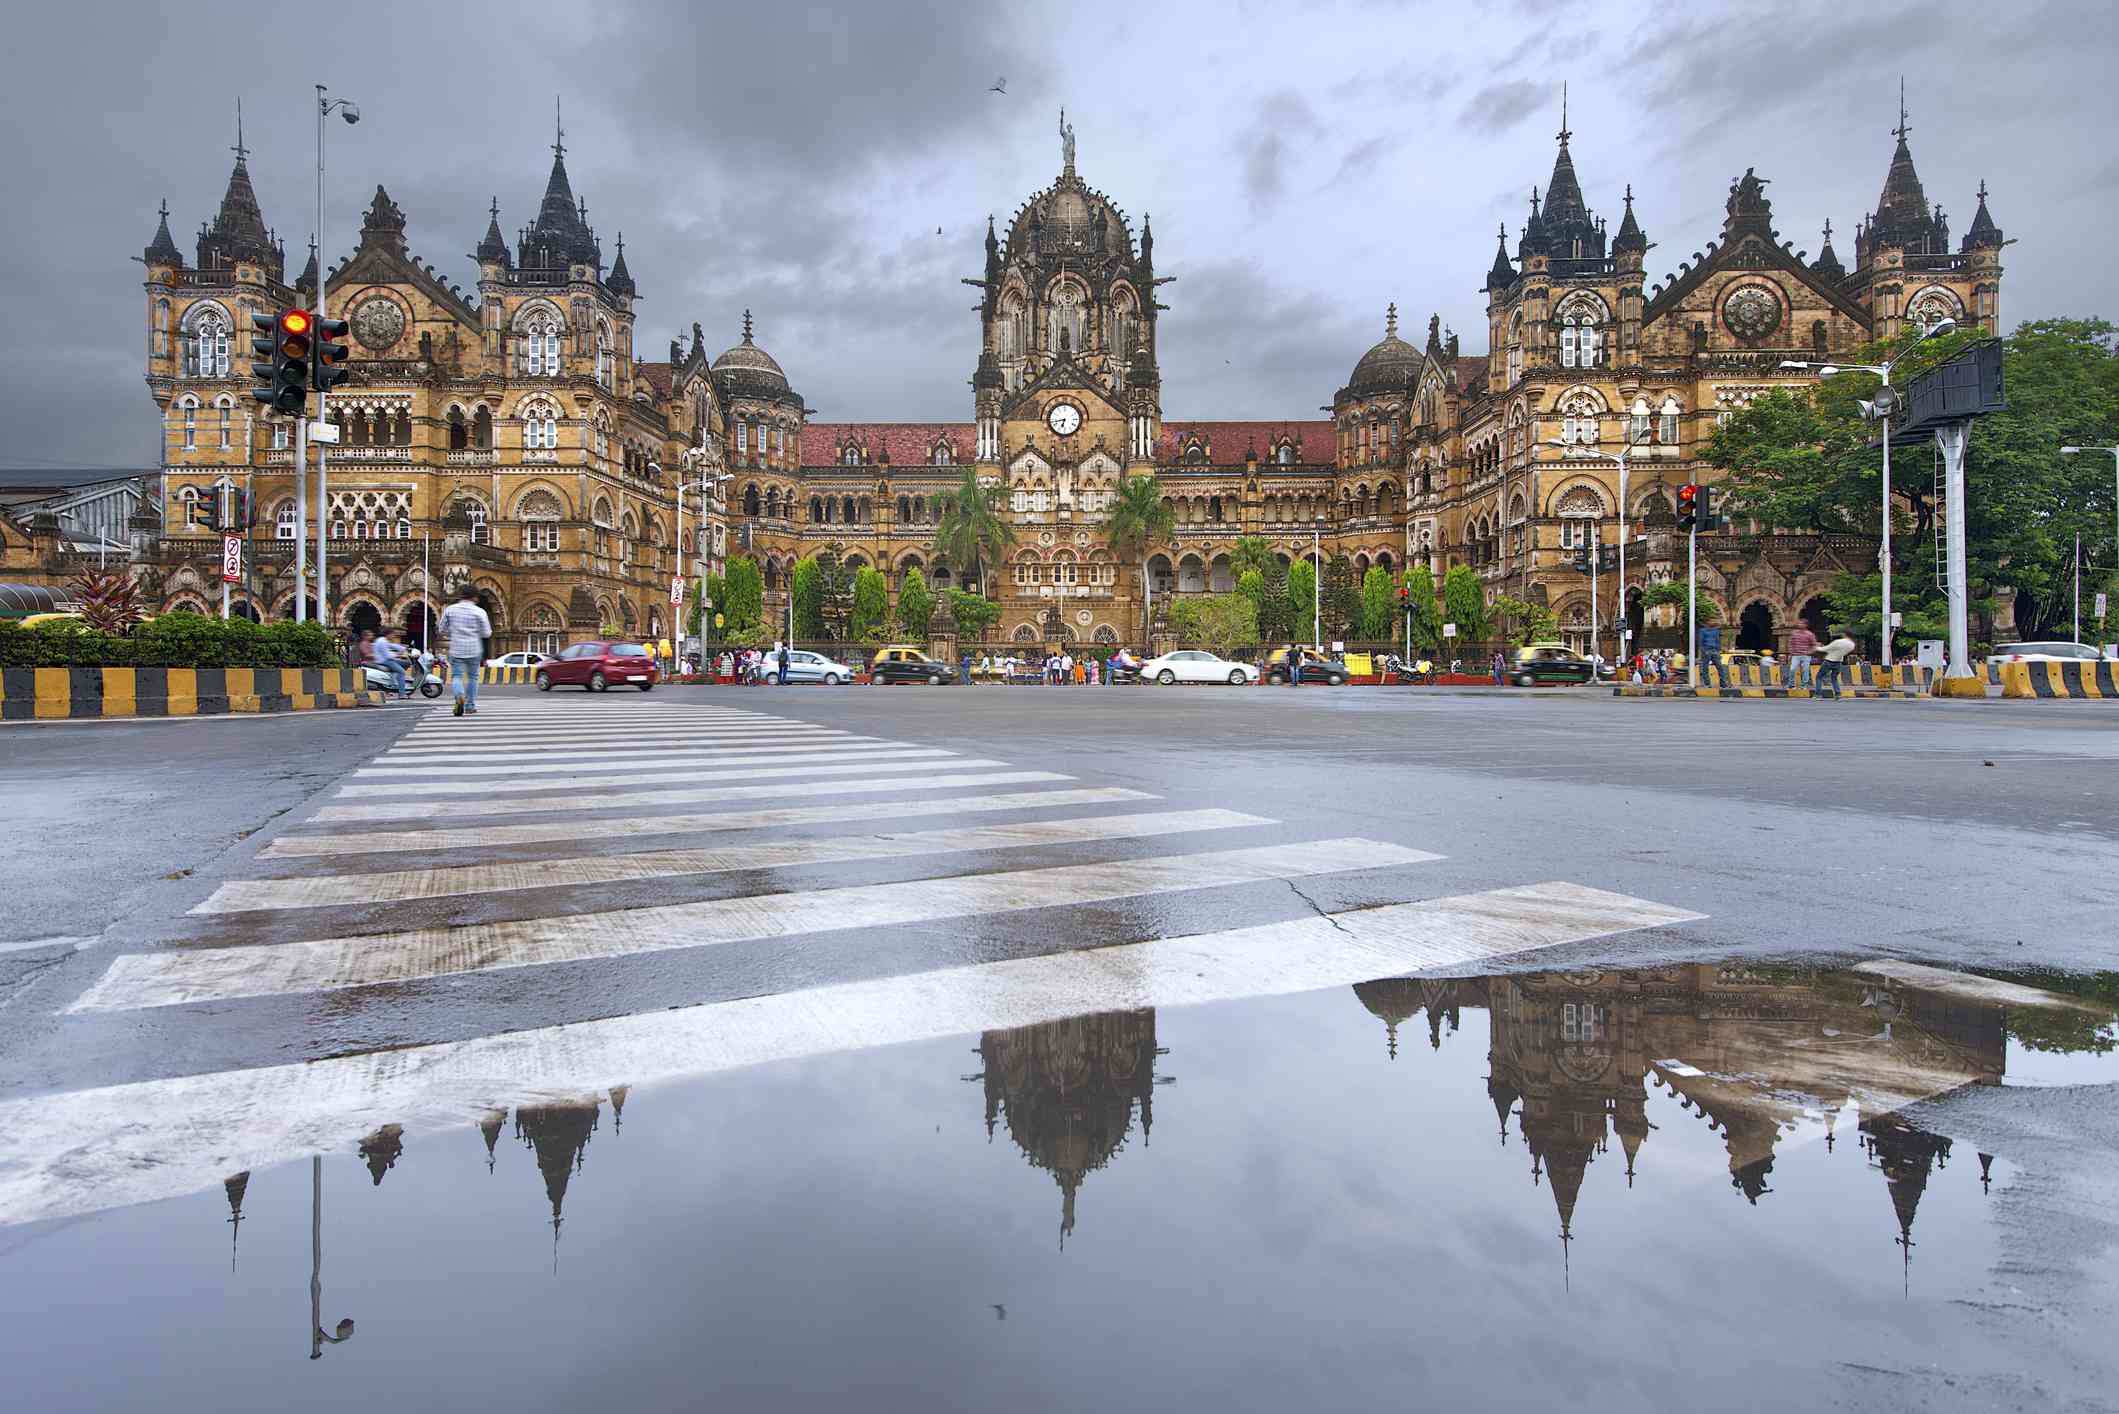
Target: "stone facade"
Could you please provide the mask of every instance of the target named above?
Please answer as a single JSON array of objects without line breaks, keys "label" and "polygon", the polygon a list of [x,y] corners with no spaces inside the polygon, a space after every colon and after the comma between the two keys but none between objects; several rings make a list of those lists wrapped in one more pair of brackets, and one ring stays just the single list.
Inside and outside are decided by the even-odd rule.
[{"label": "stone facade", "polygon": [[[479,248],[475,298],[405,250],[403,215],[378,187],[354,254],[329,275],[329,311],[353,324],[352,378],[330,403],[345,440],[330,452],[331,618],[417,622],[428,548],[436,593],[467,579],[483,593],[506,647],[546,647],[608,627],[643,637],[667,632],[680,480],[726,485],[725,502],[688,493],[694,572],[747,553],[763,566],[769,616],[779,623],[794,562],[828,547],[898,583],[916,567],[936,586],[965,586],[965,567],[935,563],[934,522],[967,467],[1000,491],[1016,544],[976,585],[1002,604],[998,636],[1026,644],[1139,642],[1151,601],[1231,588],[1230,554],[1239,535],[1262,535],[1283,559],[1346,553],[1358,569],[1473,566],[1495,592],[1550,604],[1572,643],[1590,642],[1590,585],[1570,567],[1576,544],[1619,539],[1619,450],[1630,445],[1625,511],[1632,588],[1683,574],[1685,548],[1669,514],[1675,486],[1713,475],[1697,458],[1716,421],[1763,392],[1812,380],[1785,360],[1828,360],[1939,314],[1998,330],[2001,237],[1984,200],[1957,252],[1915,173],[1902,123],[1879,205],[1858,231],[1852,272],[1826,243],[1814,260],[1779,237],[1763,179],[1750,170],[1730,184],[1721,232],[1658,284],[1645,278],[1648,242],[1628,191],[1616,233],[1586,203],[1567,132],[1511,252],[1506,229],[1487,275],[1488,351],[1470,354],[1431,317],[1422,346],[1399,338],[1395,305],[1322,420],[1163,421],[1154,234],[1081,178],[1064,116],[1060,175],[986,236],[968,423],[816,424],[746,317],[741,342],[709,361],[698,325],[659,362],[634,355],[634,286],[621,247],[609,271],[557,145],[543,202],[511,252],[494,214]],[[312,299],[315,265],[289,286],[240,154],[220,210],[187,266],[164,221],[146,251],[150,387],[168,422],[161,491],[169,523],[141,558],[159,603],[203,608],[217,593],[218,540],[182,532],[184,501],[226,480],[251,491],[259,516],[243,603],[269,615],[292,610],[292,491],[287,427],[248,399],[248,316]],[[1746,646],[1776,646],[1838,572],[1868,563],[1872,544],[1740,525],[1702,540],[1702,583]],[[1121,563],[1105,541],[1105,514],[1122,478],[1157,476],[1178,524],[1144,564]],[[1609,581],[1598,614],[1611,652]]]}]

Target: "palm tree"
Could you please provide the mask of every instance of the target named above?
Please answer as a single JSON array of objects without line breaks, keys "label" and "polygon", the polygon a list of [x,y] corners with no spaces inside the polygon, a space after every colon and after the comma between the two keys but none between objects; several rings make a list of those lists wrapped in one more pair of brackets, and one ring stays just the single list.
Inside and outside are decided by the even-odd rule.
[{"label": "palm tree", "polygon": [[960,567],[971,565],[971,592],[983,593],[982,558],[990,557],[998,560],[1015,540],[1014,529],[997,509],[1001,487],[980,485],[975,468],[965,467],[960,485],[937,521],[932,551],[939,561]]},{"label": "palm tree", "polygon": [[1105,536],[1110,547],[1120,558],[1137,560],[1140,564],[1143,588],[1144,626],[1144,645],[1152,627],[1148,624],[1147,553],[1154,545],[1168,540],[1174,532],[1175,516],[1165,500],[1157,477],[1148,475],[1127,477],[1119,485],[1105,524]]}]

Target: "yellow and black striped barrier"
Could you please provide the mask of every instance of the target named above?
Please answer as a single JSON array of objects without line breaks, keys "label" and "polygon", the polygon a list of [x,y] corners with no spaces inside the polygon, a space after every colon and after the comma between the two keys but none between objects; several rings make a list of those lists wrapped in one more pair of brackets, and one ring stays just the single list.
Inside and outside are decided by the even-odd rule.
[{"label": "yellow and black striped barrier", "polygon": [[374,700],[357,673],[347,669],[256,668],[64,667],[0,669],[0,720],[66,720],[266,713],[366,705]]},{"label": "yellow and black striped barrier", "polygon": [[[481,668],[480,685],[530,684],[535,682],[536,667],[514,665],[499,667],[488,665]],[[448,681],[444,675],[443,681]]]},{"label": "yellow and black striped barrier", "polygon": [[2115,663],[2108,661],[2025,661],[2000,664],[2000,679],[2003,697],[2015,699],[2042,698],[2119,700],[2119,685],[2115,685]]}]

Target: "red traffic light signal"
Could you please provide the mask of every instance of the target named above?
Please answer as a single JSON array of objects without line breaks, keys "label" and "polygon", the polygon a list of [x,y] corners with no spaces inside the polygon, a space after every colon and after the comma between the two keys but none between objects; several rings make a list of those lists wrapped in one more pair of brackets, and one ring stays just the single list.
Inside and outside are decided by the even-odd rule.
[{"label": "red traffic light signal", "polygon": [[1694,483],[1687,483],[1678,488],[1676,517],[1679,527],[1689,530],[1698,528],[1699,516],[1700,486]]},{"label": "red traffic light signal", "polygon": [[313,319],[307,310],[296,308],[281,312],[276,327],[271,405],[276,412],[297,417],[306,411],[313,337]]},{"label": "red traffic light signal", "polygon": [[347,374],[344,364],[351,353],[348,345],[339,341],[346,337],[349,327],[347,321],[324,318],[314,322],[313,386],[322,392],[344,381]]}]

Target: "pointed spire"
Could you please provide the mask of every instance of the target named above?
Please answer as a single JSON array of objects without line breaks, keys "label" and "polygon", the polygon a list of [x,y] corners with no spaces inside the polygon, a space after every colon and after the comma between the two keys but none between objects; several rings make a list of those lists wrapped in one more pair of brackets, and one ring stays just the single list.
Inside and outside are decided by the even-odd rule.
[{"label": "pointed spire", "polygon": [[318,246],[313,234],[308,246],[308,257],[306,265],[295,283],[297,290],[312,293],[318,288],[319,267]]},{"label": "pointed spire", "polygon": [[482,264],[499,264],[506,267],[511,263],[507,244],[498,226],[498,201],[495,195],[489,208],[489,228],[475,249],[474,258]]},{"label": "pointed spire", "polygon": [[1497,292],[1513,284],[1518,276],[1508,256],[1506,227],[1505,222],[1500,225],[1498,238],[1499,242],[1495,259],[1489,273],[1485,289],[1489,292]]},{"label": "pointed spire", "polygon": [[165,265],[181,268],[183,263],[181,252],[174,242],[168,223],[169,206],[165,198],[160,204],[158,226],[153,238],[144,250],[143,259],[147,265]]},{"label": "pointed spire", "polygon": [[1633,211],[1633,194],[1629,183],[1625,190],[1625,204],[1620,229],[1610,244],[1614,255],[1632,254],[1637,255],[1644,254],[1648,247],[1648,243]]},{"label": "pointed spire", "polygon": [[1832,245],[1832,224],[1828,217],[1823,226],[1823,244],[1819,254],[1810,266],[1813,272],[1826,281],[1844,279],[1845,271]]},{"label": "pointed spire", "polygon": [[488,1170],[490,1175],[495,1169],[497,1141],[506,1120],[506,1112],[502,1110],[489,1110],[482,1116],[477,1126],[481,1134],[488,1157]]},{"label": "pointed spire", "polygon": [[247,166],[248,149],[243,137],[241,105],[238,99],[237,140],[233,148],[235,160],[217,215],[199,240],[198,265],[201,269],[230,269],[238,260],[252,261],[265,267],[278,279],[284,267],[265,224]]},{"label": "pointed spire", "polygon": [[1896,140],[1892,161],[1865,239],[1858,243],[1858,258],[1866,264],[1868,252],[1883,247],[1900,248],[1912,253],[1943,253],[1926,249],[1932,242],[1935,228],[1930,206],[1917,173],[1906,137],[1910,131],[1902,78],[1898,125],[1892,130]]},{"label": "pointed spire", "polygon": [[1385,338],[1397,338],[1397,314],[1395,302],[1390,302],[1387,307]]},{"label": "pointed spire", "polygon": [[625,262],[623,235],[621,230],[617,237],[617,251],[615,261],[604,283],[613,294],[630,299],[637,294],[636,288]]},{"label": "pointed spire", "polygon": [[237,1245],[240,1225],[243,1220],[242,1205],[250,1176],[249,1171],[244,1171],[224,1179],[224,1189],[231,1215],[226,1221],[231,1227],[231,1271],[235,1270]]},{"label": "pointed spire", "polygon": [[1987,204],[1988,189],[1983,179],[1978,188],[1978,207],[1962,244],[1962,251],[1967,252],[1977,249],[1998,249],[2003,243],[2003,233],[1991,216]]}]

